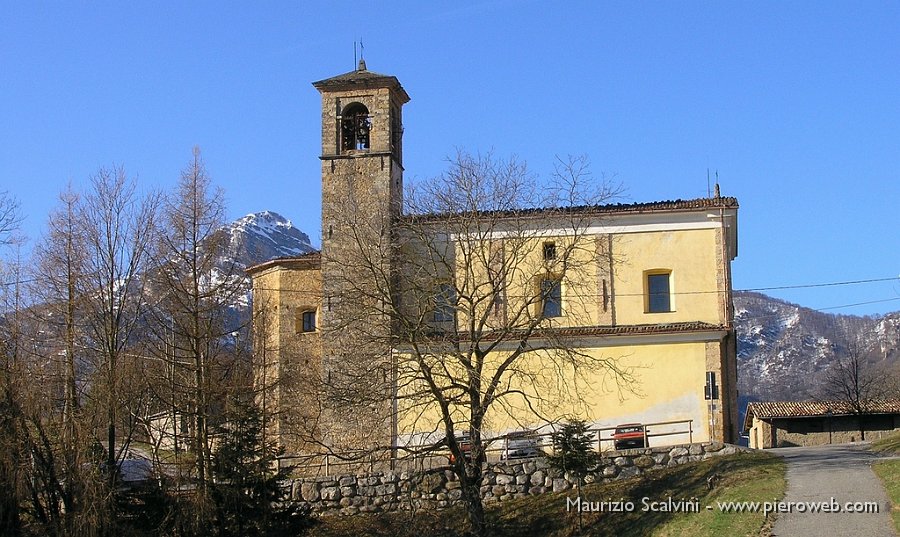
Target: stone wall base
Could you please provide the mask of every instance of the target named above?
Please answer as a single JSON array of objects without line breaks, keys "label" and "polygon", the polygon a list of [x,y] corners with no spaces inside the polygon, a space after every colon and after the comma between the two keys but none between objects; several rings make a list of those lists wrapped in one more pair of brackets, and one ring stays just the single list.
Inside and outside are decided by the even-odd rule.
[{"label": "stone wall base", "polygon": [[[419,472],[388,472],[368,474],[294,479],[284,484],[290,487],[292,500],[306,504],[315,512],[323,514],[337,514],[348,515],[400,510],[445,508],[457,502],[463,497],[459,482],[453,471],[446,467]],[[631,477],[662,468],[750,450],[746,448],[715,442],[701,443],[618,451],[603,456],[601,464],[584,479],[586,484]],[[481,486],[481,493],[486,503],[498,502],[531,495],[565,491],[576,486],[575,478],[550,467],[544,458],[535,458],[526,460],[489,464],[485,469]]]}]

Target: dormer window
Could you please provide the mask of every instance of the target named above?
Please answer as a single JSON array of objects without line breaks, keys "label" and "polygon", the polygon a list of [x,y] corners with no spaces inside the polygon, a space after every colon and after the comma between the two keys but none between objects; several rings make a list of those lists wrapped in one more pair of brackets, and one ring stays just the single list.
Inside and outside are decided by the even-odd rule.
[{"label": "dormer window", "polygon": [[368,109],[361,103],[356,102],[347,106],[344,110],[341,117],[341,147],[342,151],[353,150],[368,150],[370,147],[370,138],[371,122]]}]

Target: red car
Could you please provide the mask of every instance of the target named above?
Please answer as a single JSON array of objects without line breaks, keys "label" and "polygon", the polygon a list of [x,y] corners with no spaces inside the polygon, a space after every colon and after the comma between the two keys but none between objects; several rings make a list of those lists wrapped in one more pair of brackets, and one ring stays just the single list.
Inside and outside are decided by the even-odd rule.
[{"label": "red car", "polygon": [[615,450],[635,448],[642,448],[647,447],[647,439],[646,437],[647,431],[643,424],[635,423],[617,425],[613,435],[614,443]]},{"label": "red car", "polygon": [[[470,437],[468,433],[463,433],[462,435],[456,436],[456,440],[458,444],[463,456],[466,461],[470,461],[471,457],[472,443],[471,445]],[[452,464],[456,462],[455,456],[451,453],[448,457],[449,463]]]}]

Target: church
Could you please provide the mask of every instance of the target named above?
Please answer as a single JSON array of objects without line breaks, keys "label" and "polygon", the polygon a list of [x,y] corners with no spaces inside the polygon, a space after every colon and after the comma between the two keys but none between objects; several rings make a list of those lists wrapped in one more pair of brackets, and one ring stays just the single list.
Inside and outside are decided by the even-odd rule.
[{"label": "church", "polygon": [[[516,206],[513,185],[497,191],[497,173],[509,180],[509,171],[465,155],[452,165],[453,186],[411,196],[403,186],[403,106],[411,99],[396,77],[371,72],[362,60],[356,70],[313,83],[322,98],[321,131],[322,224],[321,251],[297,257],[273,259],[247,269],[252,279],[255,381],[263,411],[272,418],[268,433],[291,453],[403,447],[440,444],[445,437],[476,433],[486,439],[518,431],[546,431],[564,420],[577,418],[600,430],[625,423],[648,424],[651,445],[707,441],[735,442],[737,433],[736,346],[730,265],[737,255],[737,200],[716,193],[708,198],[626,204],[557,202],[544,206]],[[476,181],[487,178],[495,190],[483,190]],[[467,188],[496,196],[485,201]]]}]

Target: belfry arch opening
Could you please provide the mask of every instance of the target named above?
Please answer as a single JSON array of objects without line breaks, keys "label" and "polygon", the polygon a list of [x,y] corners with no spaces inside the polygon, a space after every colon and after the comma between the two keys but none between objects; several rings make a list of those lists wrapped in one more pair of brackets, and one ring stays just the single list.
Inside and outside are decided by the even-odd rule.
[{"label": "belfry arch opening", "polygon": [[368,150],[370,146],[371,121],[368,109],[361,103],[355,102],[346,106],[341,115],[341,150]]}]

